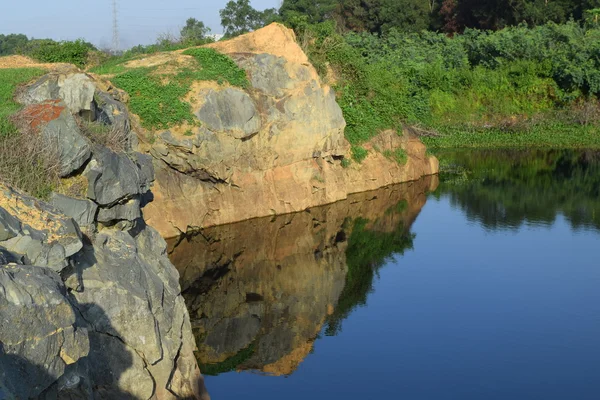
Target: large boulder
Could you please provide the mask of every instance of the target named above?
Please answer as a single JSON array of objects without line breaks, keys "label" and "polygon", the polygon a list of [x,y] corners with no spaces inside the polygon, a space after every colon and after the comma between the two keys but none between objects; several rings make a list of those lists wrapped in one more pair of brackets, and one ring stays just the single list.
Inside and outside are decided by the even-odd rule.
[{"label": "large boulder", "polygon": [[86,74],[76,72],[68,71],[66,72],[55,72],[47,74],[42,77],[19,94],[18,99],[22,104],[37,104],[50,100],[61,99],[72,114],[78,114],[84,111],[91,111],[96,86],[92,78]]},{"label": "large boulder", "polygon": [[67,108],[64,102],[57,100],[49,100],[44,102],[30,105],[25,108],[20,114],[29,124],[31,128],[39,129],[47,144],[49,151],[56,151],[59,159],[59,176],[66,177],[82,167],[85,162],[90,158],[91,152],[91,145],[87,139],[82,135],[74,117]]},{"label": "large boulder", "polygon": [[[298,44],[292,31],[279,24],[273,24],[254,32],[207,46],[231,57],[236,64],[246,72],[249,82],[246,88],[236,88],[216,82],[193,82],[186,100],[200,121],[200,126],[175,127],[166,132],[154,132],[152,143],[143,143],[144,149],[156,159],[157,179],[153,189],[154,201],[145,208],[144,214],[148,222],[167,237],[209,226],[234,222],[256,217],[293,212],[345,199],[349,194],[416,179],[424,175],[437,173],[437,162],[426,154],[422,144],[406,132],[393,133],[397,137],[388,153],[407,151],[407,162],[401,166],[374,143],[367,143],[368,157],[362,164],[354,163],[350,168],[351,147],[344,135],[346,122],[333,90],[323,81]],[[154,62],[165,63],[181,55],[176,53],[157,56]]]}]

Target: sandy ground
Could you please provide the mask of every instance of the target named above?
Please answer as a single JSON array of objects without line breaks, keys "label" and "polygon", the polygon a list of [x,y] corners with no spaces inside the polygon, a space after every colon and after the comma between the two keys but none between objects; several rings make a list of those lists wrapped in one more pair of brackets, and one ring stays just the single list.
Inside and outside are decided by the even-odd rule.
[{"label": "sandy ground", "polygon": [[53,70],[67,67],[70,68],[75,68],[71,64],[61,63],[40,63],[33,60],[31,58],[19,55],[14,55],[10,56],[0,57],[0,69],[19,68],[40,68],[44,69]]}]

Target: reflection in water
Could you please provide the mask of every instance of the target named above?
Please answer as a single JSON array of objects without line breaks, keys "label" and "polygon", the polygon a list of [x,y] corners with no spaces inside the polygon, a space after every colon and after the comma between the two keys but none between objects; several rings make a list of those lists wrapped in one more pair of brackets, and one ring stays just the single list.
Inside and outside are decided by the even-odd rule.
[{"label": "reflection in water", "polygon": [[600,153],[589,151],[558,150],[554,151],[541,150],[474,151],[443,154],[440,158],[450,165],[451,173],[442,174],[440,186],[435,196],[449,196],[452,204],[464,210],[470,220],[479,222],[488,229],[517,228],[523,224],[550,225],[555,221],[557,214],[563,214],[573,228],[582,228],[600,230]]},{"label": "reflection in water", "polygon": [[198,357],[204,374],[211,375],[233,370],[256,370],[275,375],[290,375],[312,350],[314,342],[324,325],[326,335],[335,335],[341,328],[341,324],[354,308],[365,303],[372,286],[374,274],[387,258],[412,247],[413,237],[409,230],[426,200],[426,192],[437,187],[437,177],[430,177],[419,181],[352,196],[345,201],[295,214],[253,220],[203,230],[197,235],[170,243],[172,260],[180,272],[183,294],[189,309],[198,347]]}]

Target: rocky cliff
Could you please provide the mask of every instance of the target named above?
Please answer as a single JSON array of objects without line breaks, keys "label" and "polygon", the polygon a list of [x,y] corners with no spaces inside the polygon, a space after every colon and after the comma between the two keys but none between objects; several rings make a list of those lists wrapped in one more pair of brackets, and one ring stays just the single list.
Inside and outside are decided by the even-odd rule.
[{"label": "rocky cliff", "polygon": [[[103,91],[90,76],[68,68],[50,73],[21,91],[19,99],[25,106],[20,115],[27,124],[26,128],[41,136],[48,147],[55,148],[61,184],[45,203],[0,183],[0,358],[0,399],[149,399],[208,398],[193,354],[194,346],[189,317],[179,287],[179,275],[166,255],[166,244],[157,231],[146,225],[141,215],[141,207],[147,202],[154,176],[151,156],[131,151],[135,138],[130,133],[126,108],[119,100],[119,91]],[[82,119],[109,126],[122,132],[125,140],[118,152],[83,136],[79,123]]]},{"label": "rocky cliff", "polygon": [[[185,99],[198,122],[196,126],[177,126],[167,130],[156,130],[148,136],[139,126],[141,149],[153,156],[156,168],[156,182],[153,189],[154,201],[144,210],[147,221],[165,237],[173,237],[190,230],[264,216],[294,212],[344,199],[351,193],[371,190],[391,184],[414,180],[438,171],[437,159],[427,156],[424,145],[406,132],[384,132],[364,146],[370,152],[362,163],[350,163],[350,146],[344,136],[345,121],[332,89],[323,82],[297,43],[292,31],[278,24],[273,24],[252,33],[209,46],[233,59],[246,73],[250,83],[245,89],[213,81],[194,81]],[[192,57],[179,52],[151,56],[124,65],[128,68],[155,67],[167,79],[173,68],[189,67]],[[400,164],[388,155],[401,148],[407,161]]]},{"label": "rocky cliff", "polygon": [[[324,325],[333,326],[369,291],[377,259],[388,258],[392,252],[400,252],[413,241],[409,229],[426,201],[426,193],[437,186],[437,177],[427,177],[418,181],[349,196],[347,200],[297,213],[268,218],[254,219],[233,224],[202,229],[197,235],[168,241],[172,260],[180,272],[184,298],[189,308],[194,332],[199,350],[197,354],[207,373],[215,374],[233,369],[253,369],[276,375],[290,375],[313,349],[313,344]],[[391,238],[399,245],[369,254],[370,249],[378,249],[379,243],[364,243],[365,232],[374,232],[378,239]],[[367,282],[351,282],[354,276]],[[357,268],[366,268],[366,273],[357,273]],[[356,253],[362,257],[357,264]]]}]

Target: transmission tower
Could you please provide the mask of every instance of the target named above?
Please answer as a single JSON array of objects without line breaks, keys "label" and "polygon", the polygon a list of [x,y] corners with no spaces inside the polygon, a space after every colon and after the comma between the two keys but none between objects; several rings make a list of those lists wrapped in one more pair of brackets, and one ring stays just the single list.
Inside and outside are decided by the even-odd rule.
[{"label": "transmission tower", "polygon": [[113,49],[112,49],[114,54],[118,54],[120,46],[119,34],[118,23],[117,4],[117,0],[112,0],[113,12],[113,30],[112,45]]}]

